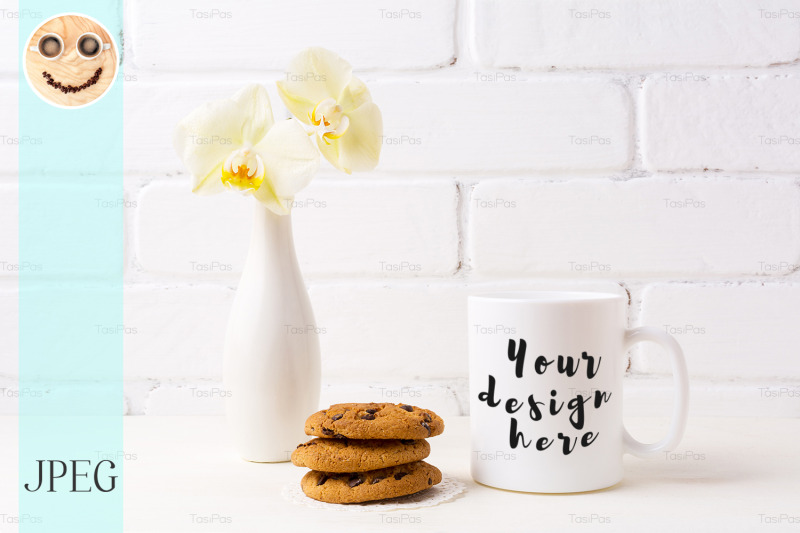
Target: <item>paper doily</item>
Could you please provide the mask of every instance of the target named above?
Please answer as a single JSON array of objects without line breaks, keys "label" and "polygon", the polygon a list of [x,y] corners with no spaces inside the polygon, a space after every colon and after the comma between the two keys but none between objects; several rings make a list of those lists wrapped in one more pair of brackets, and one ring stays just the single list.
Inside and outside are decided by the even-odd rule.
[{"label": "paper doily", "polygon": [[465,483],[444,474],[442,481],[431,488],[415,494],[372,502],[348,504],[336,504],[321,502],[307,497],[303,492],[299,482],[294,482],[285,486],[281,492],[283,497],[292,503],[318,509],[359,512],[405,510],[434,506],[449,501],[464,491],[466,487]]}]

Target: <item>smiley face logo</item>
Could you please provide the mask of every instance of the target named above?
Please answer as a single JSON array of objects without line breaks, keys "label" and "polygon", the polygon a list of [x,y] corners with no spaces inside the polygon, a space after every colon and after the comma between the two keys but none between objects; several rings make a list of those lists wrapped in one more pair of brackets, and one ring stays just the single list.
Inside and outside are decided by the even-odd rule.
[{"label": "smiley face logo", "polygon": [[108,92],[117,77],[118,56],[116,43],[104,26],[93,18],[79,14],[65,14],[50,18],[36,28],[29,39],[24,53],[23,64],[26,77],[33,90],[47,102],[60,107],[75,108],[86,106],[96,101]]}]

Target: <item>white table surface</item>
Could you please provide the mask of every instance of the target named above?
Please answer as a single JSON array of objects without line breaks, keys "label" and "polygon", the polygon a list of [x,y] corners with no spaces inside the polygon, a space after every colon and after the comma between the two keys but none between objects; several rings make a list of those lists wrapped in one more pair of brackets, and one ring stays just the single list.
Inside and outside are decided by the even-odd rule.
[{"label": "white table surface", "polygon": [[[311,509],[283,501],[280,490],[288,483],[298,482],[306,470],[287,464],[253,464],[238,459],[229,446],[223,417],[149,417],[125,418],[125,452],[132,457],[125,464],[125,530],[133,532],[184,532],[437,531],[448,532],[609,531],[800,531],[800,419],[739,418],[691,419],[677,457],[663,455],[646,460],[630,457],[625,458],[626,476],[622,483],[605,491],[572,495],[543,495],[508,492],[477,485],[469,477],[468,418],[448,418],[445,434],[431,439],[432,453],[428,461],[467,484],[466,492],[453,501],[435,507],[406,511],[354,513]],[[16,417],[1,417],[0,424],[0,513],[16,513]],[[636,438],[656,438],[665,430],[666,419],[634,419],[626,421]],[[191,517],[217,517],[217,523],[201,523]],[[2,524],[0,531],[16,532],[15,526]]]}]

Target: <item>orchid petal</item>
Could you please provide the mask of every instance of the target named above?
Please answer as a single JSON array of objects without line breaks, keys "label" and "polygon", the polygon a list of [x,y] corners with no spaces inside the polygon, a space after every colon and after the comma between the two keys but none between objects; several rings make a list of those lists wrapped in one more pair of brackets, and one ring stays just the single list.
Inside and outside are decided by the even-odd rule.
[{"label": "orchid petal", "polygon": [[256,145],[267,133],[275,123],[268,93],[264,86],[257,84],[249,84],[236,93],[232,98],[237,104],[237,119],[241,121],[241,133],[242,144]]},{"label": "orchid petal", "polygon": [[219,181],[222,163],[231,152],[247,144],[255,144],[263,138],[274,122],[267,92],[263,86],[253,84],[245,87],[230,98],[206,103],[197,108],[178,123],[173,136],[173,145],[178,155],[193,177],[193,193],[210,194],[224,190]]},{"label": "orchid petal", "polygon": [[377,166],[381,150],[383,129],[381,112],[375,103],[369,102],[348,113],[349,123],[348,129],[342,137],[327,144],[323,138],[318,141],[318,145],[322,153],[329,162],[337,168],[347,173],[373,170]]},{"label": "orchid petal", "polygon": [[313,178],[319,166],[319,153],[303,127],[298,121],[291,119],[276,124],[255,148],[264,161],[266,176],[259,189],[253,193],[256,198],[277,214],[286,214],[295,194],[307,186]]},{"label": "orchid petal", "polygon": [[333,52],[320,47],[312,47],[303,51],[292,60],[286,74],[286,79],[277,83],[280,95],[285,105],[295,117],[305,123],[309,123],[308,114],[317,103],[328,98],[338,99],[352,78],[352,68],[350,64]]},{"label": "orchid petal", "polygon": [[364,104],[372,101],[370,93],[365,83],[356,77],[354,75],[348,85],[344,90],[338,102],[342,107],[344,112],[348,113],[354,110]]}]

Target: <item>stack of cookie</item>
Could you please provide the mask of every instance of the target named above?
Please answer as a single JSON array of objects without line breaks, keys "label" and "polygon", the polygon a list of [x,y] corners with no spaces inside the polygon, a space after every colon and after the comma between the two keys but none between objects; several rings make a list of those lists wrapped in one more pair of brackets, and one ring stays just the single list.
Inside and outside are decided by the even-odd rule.
[{"label": "stack of cookie", "polygon": [[430,454],[430,446],[425,439],[443,433],[444,421],[432,411],[404,404],[376,403],[350,403],[334,405],[309,417],[305,425],[305,434],[319,437],[298,446],[291,456],[294,465],[313,469],[302,478],[301,485],[306,495],[316,500],[331,503],[354,503],[378,500],[417,493],[439,483],[443,477],[439,469],[423,461]]}]

